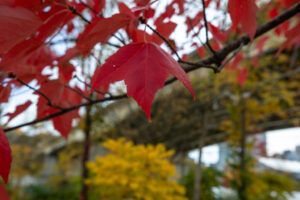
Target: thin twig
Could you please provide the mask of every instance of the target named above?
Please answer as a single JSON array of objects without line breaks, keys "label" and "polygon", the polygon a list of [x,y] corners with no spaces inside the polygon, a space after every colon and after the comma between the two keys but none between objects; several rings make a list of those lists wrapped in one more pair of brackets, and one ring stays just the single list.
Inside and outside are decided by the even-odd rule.
[{"label": "thin twig", "polygon": [[99,16],[101,15],[94,9],[89,5],[83,1],[81,0],[80,0],[80,4],[81,3],[87,8],[93,12],[95,14]]},{"label": "thin twig", "polygon": [[47,95],[46,95],[42,92],[37,89],[34,88],[23,81],[15,76],[16,75],[10,74],[10,77],[13,78],[20,83],[28,88],[32,90],[41,96],[47,101],[47,105],[54,108],[61,110],[65,109],[61,107],[53,104]]},{"label": "thin twig", "polygon": [[81,91],[76,90],[76,89],[69,86],[69,85],[66,84],[63,86],[71,90],[79,95],[85,99],[89,101],[91,101],[91,99],[83,94]]},{"label": "thin twig", "polygon": [[89,24],[91,24],[91,22],[87,19],[73,7],[74,6],[68,5],[68,9],[74,14],[78,16],[85,22]]},{"label": "thin twig", "polygon": [[122,47],[120,45],[111,43],[112,42],[106,42],[107,45],[120,49]]},{"label": "thin twig", "polygon": [[116,39],[122,43],[123,45],[127,45],[126,44],[125,40],[124,40],[120,38],[114,34],[112,34],[112,37],[116,38]]},{"label": "thin twig", "polygon": [[178,60],[182,60],[181,59],[175,48],[171,45],[169,41],[157,31],[145,22],[144,21],[140,21],[143,23],[153,32],[160,37],[173,52],[176,56],[178,59]]},{"label": "thin twig", "polygon": [[[92,86],[79,78],[77,75],[74,75],[74,79],[75,77],[79,82],[83,83],[86,87],[91,88],[92,88]],[[94,92],[98,93],[102,95],[104,95],[108,94],[109,96],[113,96],[111,94],[107,92],[103,92],[99,90],[95,89],[92,91],[96,91]]]},{"label": "thin twig", "polygon": [[217,56],[215,51],[214,50],[211,46],[209,42],[208,31],[208,22],[206,17],[206,13],[205,2],[206,1],[202,0],[203,10],[203,15],[205,28],[206,38],[206,44],[208,48],[209,49],[211,54],[215,56]]},{"label": "thin twig", "polygon": [[76,38],[68,38],[64,39],[55,41],[52,41],[47,44],[51,45],[57,45],[62,43],[73,42],[77,42],[78,39]]},{"label": "thin twig", "polygon": [[224,63],[217,68],[217,72],[220,72],[233,58],[237,56],[237,54],[243,49],[241,48],[245,45],[242,43],[241,43],[239,48],[234,51],[234,52],[228,59],[224,61]]},{"label": "thin twig", "polygon": [[215,67],[211,65],[208,65],[199,63],[195,63],[187,61],[185,61],[181,59],[178,61],[180,63],[189,65],[194,66],[201,68],[206,68],[214,70],[215,73],[218,72],[218,68]]},{"label": "thin twig", "polygon": [[99,66],[101,66],[102,65],[98,58],[94,55],[94,53],[89,54],[94,58]]}]

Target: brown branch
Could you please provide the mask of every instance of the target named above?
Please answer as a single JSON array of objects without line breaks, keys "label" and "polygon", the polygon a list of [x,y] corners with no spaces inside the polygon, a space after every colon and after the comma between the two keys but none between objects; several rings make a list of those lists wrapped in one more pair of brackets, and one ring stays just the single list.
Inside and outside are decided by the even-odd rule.
[{"label": "brown branch", "polygon": [[74,14],[78,16],[85,22],[89,24],[91,24],[91,22],[87,19],[73,7],[74,6],[68,5],[68,9]]},{"label": "brown branch", "polygon": [[82,92],[77,90],[74,88],[73,88],[70,86],[66,84],[63,86],[65,87],[72,91],[76,93],[88,101],[91,101],[91,99],[83,94]]},{"label": "brown branch", "polygon": [[120,49],[122,47],[120,45],[111,43],[112,42],[106,42],[107,45]]},{"label": "brown branch", "polygon": [[163,36],[157,31],[149,25],[146,23],[144,22],[146,21],[141,20],[141,22],[145,24],[149,29],[162,39],[165,43],[173,52],[175,54],[179,61],[181,61],[181,59],[176,50],[164,36]]},{"label": "brown branch", "polygon": [[[95,100],[88,102],[76,105],[72,107],[66,108],[60,111],[46,116],[35,120],[12,127],[3,129],[5,132],[10,131],[26,126],[30,125],[49,120],[49,119],[53,118],[82,107],[91,105],[102,102],[123,99],[128,97],[125,93],[124,95],[112,96]],[[278,16],[268,22],[257,28],[256,32],[255,37],[256,38],[271,30],[282,23],[296,15],[300,12],[300,2],[288,9]],[[241,44],[246,45],[251,41],[248,35],[244,35],[225,46],[224,48],[216,52],[220,60],[224,60],[227,56],[229,54],[239,48]],[[185,68],[186,73],[208,65],[215,63],[215,58],[216,57],[212,56],[198,63],[197,62],[198,66],[195,65],[191,65]],[[166,81],[165,85],[171,84],[173,82],[178,79],[174,78],[173,79]]]},{"label": "brown branch", "polygon": [[61,110],[65,109],[61,107],[53,104],[47,95],[46,95],[42,92],[37,89],[34,88],[23,81],[15,76],[16,75],[10,74],[10,77],[13,78],[20,83],[28,88],[32,90],[41,96],[47,101],[47,105],[54,108]]},{"label": "brown branch", "polygon": [[127,98],[127,96],[125,93],[124,95],[120,95],[111,97],[94,100],[84,103],[80,104],[67,108],[64,109],[58,112],[54,113],[51,114],[29,122],[12,127],[8,128],[4,128],[3,131],[7,132],[10,131],[26,126],[35,124],[41,122],[46,121],[55,117],[59,116],[77,109],[81,107],[83,107],[91,105],[98,103],[101,103],[107,101],[117,100]]},{"label": "brown branch", "polygon": [[116,38],[116,39],[122,43],[124,45],[126,45],[125,39],[124,41],[122,38],[120,38],[114,34],[112,34],[112,37]]},{"label": "brown branch", "polygon": [[67,38],[65,39],[54,41],[49,42],[48,45],[57,45],[62,43],[77,42],[78,39],[76,38]]},{"label": "brown branch", "polygon": [[101,16],[101,14],[100,14],[94,9],[89,5],[83,1],[81,0],[80,0],[80,4],[81,3],[87,8],[93,12],[95,14],[99,16]]},{"label": "brown branch", "polygon": [[[258,27],[256,30],[255,38],[256,38],[273,29],[284,22],[288,20],[299,13],[300,11],[300,2],[299,2],[276,17],[268,22]],[[244,47],[246,45],[250,42],[250,39],[248,35],[244,35],[226,45],[224,48],[216,52],[216,54],[218,57],[219,61],[223,61],[227,56],[229,54],[239,48],[242,43]],[[209,57],[197,63],[200,64],[207,65],[216,64],[214,55]],[[199,68],[200,67],[194,66],[189,66],[185,68],[185,72],[189,72]]]},{"label": "brown branch", "polygon": [[233,58],[237,56],[237,54],[243,49],[241,48],[245,45],[242,43],[241,43],[239,48],[234,51],[234,52],[228,59],[224,61],[224,63],[217,68],[217,72],[220,72]]},{"label": "brown branch", "polygon": [[206,44],[211,54],[217,58],[217,56],[214,50],[210,44],[209,42],[208,31],[208,22],[206,16],[205,0],[202,0],[203,10],[203,15],[205,28],[206,38]]},{"label": "brown branch", "polygon": [[[86,87],[91,88],[92,88],[92,86],[79,78],[76,74],[74,77],[75,78],[80,82],[83,83]],[[108,92],[104,92],[96,89],[94,91],[98,93],[99,94],[103,95],[108,94],[109,96],[113,96]]]}]

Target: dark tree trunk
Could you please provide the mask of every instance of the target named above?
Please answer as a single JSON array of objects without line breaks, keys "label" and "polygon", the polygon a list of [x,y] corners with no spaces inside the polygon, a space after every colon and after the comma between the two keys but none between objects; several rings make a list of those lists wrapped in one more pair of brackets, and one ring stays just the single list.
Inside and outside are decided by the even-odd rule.
[{"label": "dark tree trunk", "polygon": [[86,164],[89,160],[90,144],[90,138],[91,124],[92,124],[90,112],[91,112],[91,106],[87,106],[86,109],[85,127],[84,130],[84,144],[82,158],[82,174],[81,187],[80,200],[88,200],[88,185],[84,182],[88,177],[88,170],[86,166]]},{"label": "dark tree trunk", "polygon": [[202,162],[201,164],[202,156],[202,150],[204,145],[204,141],[207,134],[207,111],[204,111],[203,113],[202,128],[203,126],[201,135],[199,139],[198,148],[199,152],[198,161],[195,171],[195,175],[194,192],[194,200],[200,200],[201,198],[201,188],[202,170]]}]

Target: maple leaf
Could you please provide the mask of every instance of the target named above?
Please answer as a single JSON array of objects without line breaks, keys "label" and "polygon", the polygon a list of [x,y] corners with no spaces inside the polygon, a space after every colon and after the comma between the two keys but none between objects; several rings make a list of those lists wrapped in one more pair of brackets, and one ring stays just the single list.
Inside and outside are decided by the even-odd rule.
[{"label": "maple leaf", "polygon": [[242,87],[244,85],[248,75],[248,68],[238,68],[237,72],[238,72],[236,80],[238,84],[239,83]]},{"label": "maple leaf", "polygon": [[29,99],[28,101],[23,104],[16,107],[15,111],[11,113],[7,113],[6,116],[10,117],[9,118],[7,122],[11,121],[12,119],[27,109],[32,103]]},{"label": "maple leaf", "polygon": [[[52,121],[55,129],[66,139],[68,138],[68,135],[72,129],[72,123],[73,119],[78,118],[79,118],[78,109],[75,110],[67,113],[53,118]],[[62,93],[59,104],[61,107],[65,107],[65,108],[80,104],[82,100],[82,96],[81,96],[75,92],[68,88],[64,87]],[[83,93],[79,88],[75,87],[74,90],[81,92],[79,93]]]},{"label": "maple leaf", "polygon": [[127,15],[121,14],[116,14],[109,18],[96,19],[98,20],[93,23],[88,25],[83,33],[81,33],[78,39],[77,48],[82,50],[83,51],[89,51],[98,43],[105,43],[111,36],[114,33],[121,28],[129,24],[130,20],[130,19]]},{"label": "maple leaf", "polygon": [[37,105],[37,118],[42,117],[48,114],[50,114],[58,110],[56,109],[54,109],[48,105],[48,100],[54,105],[59,105],[60,101],[61,103],[61,98],[64,90],[64,86],[57,80],[45,80],[45,81],[41,83],[41,86],[39,90],[41,93],[46,95],[48,99],[36,92],[34,93],[40,96],[39,97]]},{"label": "maple leaf", "polygon": [[3,200],[10,200],[9,196],[6,190],[3,186],[4,185],[0,184],[0,199]]},{"label": "maple leaf", "polygon": [[66,139],[68,139],[68,135],[72,129],[72,122],[74,118],[78,118],[79,117],[78,112],[78,110],[76,110],[67,113],[63,115],[57,116],[59,117],[54,117],[52,120],[54,128]]},{"label": "maple leaf", "polygon": [[151,116],[150,114],[152,101],[157,90],[163,87],[166,79],[170,73],[180,80],[191,93],[195,97],[190,81],[187,75],[177,62],[167,53],[156,44],[151,42],[150,43],[138,42],[139,43],[134,43],[124,46],[111,56],[101,68],[98,68],[92,80],[92,88],[94,89],[107,84],[122,80],[124,80],[127,87],[127,94],[130,98],[132,96],[142,108],[145,112],[150,121]]},{"label": "maple leaf", "polygon": [[255,39],[254,38],[255,33],[257,25],[256,18],[256,13],[257,9],[258,9],[256,5],[255,0],[229,0],[228,3],[228,11],[230,15],[234,30],[240,24],[242,25],[242,29],[246,32],[247,32],[251,40]]},{"label": "maple leaf", "polygon": [[11,166],[12,159],[10,146],[9,143],[9,142],[4,131],[0,128],[0,164],[0,177],[1,175],[3,179],[6,183],[8,182],[8,178]]},{"label": "maple leaf", "polygon": [[[169,37],[174,31],[177,26],[178,25],[170,21],[165,23],[161,22],[156,23],[157,28],[156,29],[160,34],[166,38],[170,38]],[[158,36],[156,35],[158,34],[153,34],[152,36],[152,40],[150,41],[157,43],[159,45],[163,43],[163,40]]]},{"label": "maple leaf", "polygon": [[13,5],[13,2],[9,0],[0,0],[0,5]]},{"label": "maple leaf", "polygon": [[9,6],[0,5],[0,44],[1,42],[0,49],[0,54],[1,54],[10,49],[17,44],[22,41],[35,32],[38,27],[42,24],[42,20],[31,11],[24,8],[18,7],[13,8]]},{"label": "maple leaf", "polygon": [[8,102],[10,94],[11,94],[11,91],[12,89],[10,85],[8,85],[4,87],[1,85],[0,86],[0,102],[3,103]]},{"label": "maple leaf", "polygon": [[106,3],[106,0],[87,0],[88,6],[89,4],[91,8],[92,6],[93,10],[94,10],[98,12],[102,12],[100,11],[105,7]]}]

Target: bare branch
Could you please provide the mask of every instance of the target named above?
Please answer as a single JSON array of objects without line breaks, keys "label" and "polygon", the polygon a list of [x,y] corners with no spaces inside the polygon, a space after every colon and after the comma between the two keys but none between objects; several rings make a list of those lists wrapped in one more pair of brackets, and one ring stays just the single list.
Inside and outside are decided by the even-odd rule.
[{"label": "bare branch", "polygon": [[208,22],[206,16],[205,0],[202,0],[203,10],[203,15],[205,28],[206,36],[206,44],[211,54],[215,56],[216,58],[217,56],[214,50],[211,46],[209,42],[208,31]]},{"label": "bare branch", "polygon": [[91,101],[91,99],[83,94],[81,91],[77,90],[74,88],[73,88],[70,86],[66,84],[63,86],[71,90],[79,95],[88,101]]},{"label": "bare branch", "polygon": [[181,59],[176,50],[164,36],[163,36],[157,31],[149,25],[143,21],[140,21],[143,23],[153,32],[160,37],[173,52],[176,56],[178,59],[178,60],[182,60]]},{"label": "bare branch", "polygon": [[61,110],[65,109],[59,106],[55,105],[54,105],[48,97],[47,95],[46,95],[42,92],[37,89],[34,88],[23,81],[15,76],[16,75],[10,74],[10,77],[15,78],[16,82],[17,81],[28,88],[32,90],[41,96],[45,99],[46,99],[47,103],[48,106]]},{"label": "bare branch", "polygon": [[91,22],[87,19],[73,7],[74,6],[68,5],[68,9],[74,14],[78,16],[85,22],[89,24],[91,24]]}]

